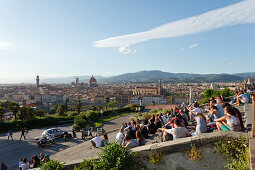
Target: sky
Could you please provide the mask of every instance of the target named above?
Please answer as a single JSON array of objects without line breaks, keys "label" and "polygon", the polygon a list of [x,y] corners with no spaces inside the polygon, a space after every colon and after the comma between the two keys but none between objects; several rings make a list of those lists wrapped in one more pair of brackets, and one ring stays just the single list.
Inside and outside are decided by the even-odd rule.
[{"label": "sky", "polygon": [[31,81],[38,75],[42,78],[47,78],[90,75],[96,75],[109,76],[144,70],[158,70],[177,73],[227,73],[254,72],[255,59],[254,55],[255,39],[255,0],[170,0],[163,0],[159,1],[153,0],[131,0],[127,1],[113,0],[77,0],[73,1],[67,0],[0,0],[0,83],[15,83]]}]

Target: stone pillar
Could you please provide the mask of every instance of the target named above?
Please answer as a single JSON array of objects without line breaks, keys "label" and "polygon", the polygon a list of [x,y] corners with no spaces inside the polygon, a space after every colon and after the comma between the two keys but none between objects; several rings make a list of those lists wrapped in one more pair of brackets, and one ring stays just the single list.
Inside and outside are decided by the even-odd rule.
[{"label": "stone pillar", "polygon": [[252,112],[252,137],[255,137],[255,92],[251,92],[250,95],[251,96],[252,96],[253,111]]}]

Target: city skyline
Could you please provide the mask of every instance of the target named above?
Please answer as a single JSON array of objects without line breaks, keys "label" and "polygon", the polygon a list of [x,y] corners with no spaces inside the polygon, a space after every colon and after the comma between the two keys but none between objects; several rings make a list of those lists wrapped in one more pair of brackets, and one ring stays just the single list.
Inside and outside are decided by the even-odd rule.
[{"label": "city skyline", "polygon": [[[90,75],[112,76],[144,70],[158,70],[175,73],[228,73],[253,72],[253,64],[255,60],[253,52],[255,41],[255,19],[254,0],[215,1],[199,0],[192,2],[183,0],[157,3],[153,1],[137,1],[121,2],[112,0],[96,2],[78,0],[74,2],[64,1],[51,1],[37,2],[13,0],[9,1],[1,1],[1,12],[0,19],[1,23],[0,32],[0,75],[1,83],[17,83],[33,80],[36,75],[47,78]],[[161,25],[177,23],[177,27],[191,17],[199,22],[202,16],[206,15],[210,14],[210,20],[215,19],[211,24],[215,25],[220,21],[219,17],[222,17],[223,25],[218,29],[209,26],[206,31],[199,31],[205,29],[198,25],[192,31],[199,34],[182,32],[185,36],[175,34],[172,38],[163,30]],[[119,36],[125,37],[133,34],[138,35],[147,30],[153,31],[158,28],[163,35],[155,35],[164,39],[148,38],[153,40],[149,41],[135,37],[128,40],[132,42],[122,40],[124,44],[117,43],[113,48],[97,48],[93,46],[110,47],[109,42],[104,44],[108,38],[113,39]],[[219,13],[223,15],[213,15]]]}]

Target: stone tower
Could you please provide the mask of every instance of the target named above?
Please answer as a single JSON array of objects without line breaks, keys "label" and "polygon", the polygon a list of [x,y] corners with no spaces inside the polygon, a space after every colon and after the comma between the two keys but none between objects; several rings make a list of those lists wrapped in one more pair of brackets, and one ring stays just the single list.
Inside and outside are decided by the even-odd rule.
[{"label": "stone tower", "polygon": [[79,78],[76,78],[76,80],[75,87],[78,88],[79,86]]},{"label": "stone tower", "polygon": [[158,95],[161,95],[161,80],[159,75],[158,82]]},{"label": "stone tower", "polygon": [[189,100],[189,104],[192,104],[193,102],[193,93],[191,85],[190,87],[190,91]]},{"label": "stone tower", "polygon": [[36,79],[36,86],[38,89],[39,85],[39,76],[37,74]]}]

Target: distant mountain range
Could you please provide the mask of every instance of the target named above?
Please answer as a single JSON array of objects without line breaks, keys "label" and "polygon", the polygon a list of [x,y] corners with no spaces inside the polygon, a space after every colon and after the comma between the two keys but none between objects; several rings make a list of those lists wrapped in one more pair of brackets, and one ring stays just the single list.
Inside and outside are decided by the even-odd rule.
[{"label": "distant mountain range", "polygon": [[[232,74],[224,74],[226,73],[218,74],[202,74],[180,73],[174,73],[164,72],[157,70],[153,70],[149,71],[141,71],[133,73],[127,73],[115,76],[109,77],[98,76],[94,76],[100,84],[101,83],[127,83],[129,82],[144,83],[157,82],[159,76],[163,82],[167,82],[172,83],[174,82],[179,83],[183,82],[190,83],[199,83],[208,82],[206,83],[215,82],[238,82],[243,81],[244,78],[255,78],[255,72],[242,73]],[[79,81],[87,83],[91,76],[73,76],[71,77],[60,78],[42,79],[41,82],[50,83],[56,83],[61,84],[74,82],[77,77],[81,80]]]}]

